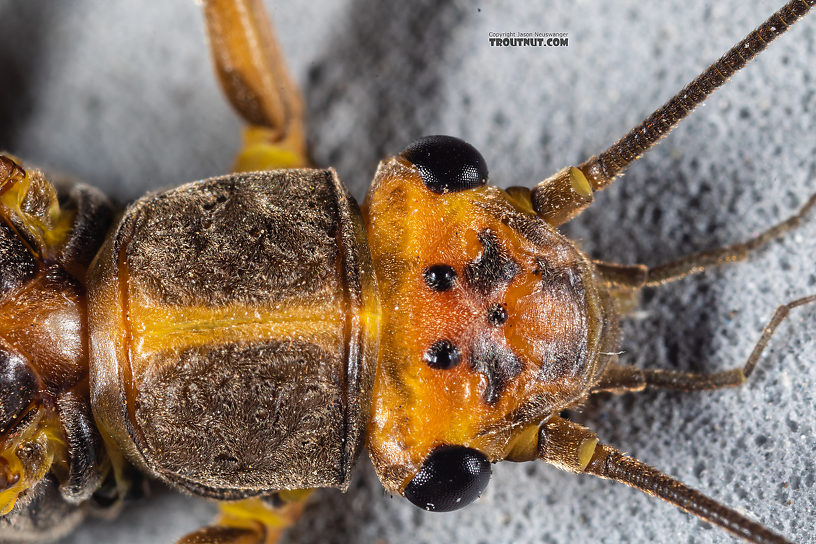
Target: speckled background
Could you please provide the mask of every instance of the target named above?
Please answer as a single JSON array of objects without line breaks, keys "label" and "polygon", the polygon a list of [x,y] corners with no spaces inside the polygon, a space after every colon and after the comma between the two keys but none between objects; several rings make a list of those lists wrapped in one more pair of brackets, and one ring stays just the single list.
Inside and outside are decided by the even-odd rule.
[{"label": "speckled background", "polygon": [[[615,140],[779,7],[780,0],[663,1],[437,2],[384,3],[376,0],[335,0],[272,5],[283,45],[308,102],[309,138],[317,162],[334,165],[357,196],[362,196],[379,159],[424,134],[446,133],[466,138],[486,156],[494,184],[532,184],[569,163],[577,163]],[[150,3],[94,0],[1,0],[0,15],[0,146],[39,164],[77,176],[126,201],[151,190],[227,171],[238,144],[239,123],[220,97],[211,74],[199,8],[192,0]],[[564,229],[597,258],[657,264],[700,249],[743,240],[792,213],[816,188],[816,15],[811,15],[771,47],[609,190],[597,196],[596,205]],[[749,383],[739,390],[690,394],[655,392],[597,399],[579,416],[604,439],[801,542],[816,542],[816,338],[816,307],[799,309],[778,333]],[[291,543],[513,543],[733,542],[722,532],[623,486],[560,472],[543,464],[498,464],[486,494],[470,508],[451,514],[429,514],[383,493],[365,457],[348,495],[324,491],[287,539]],[[816,290],[816,216],[795,233],[757,253],[750,263],[733,265],[644,294],[641,311],[624,323],[623,361],[641,366],[706,371],[742,364],[775,306]],[[151,500],[135,505],[113,522],[91,521],[64,542],[169,542],[210,519],[215,509],[207,502],[158,489]],[[488,31],[569,32],[567,48],[499,49],[488,45]]]}]

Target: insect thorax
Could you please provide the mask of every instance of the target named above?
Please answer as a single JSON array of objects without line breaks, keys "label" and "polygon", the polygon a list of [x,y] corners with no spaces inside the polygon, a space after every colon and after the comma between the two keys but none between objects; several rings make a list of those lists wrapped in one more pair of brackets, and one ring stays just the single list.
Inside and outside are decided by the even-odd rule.
[{"label": "insect thorax", "polygon": [[347,486],[350,468],[359,449],[367,417],[373,368],[371,353],[377,346],[365,335],[366,306],[375,303],[373,280],[358,209],[332,170],[292,170],[228,176],[191,184],[141,200],[130,207],[100,253],[91,285],[91,322],[95,412],[100,425],[113,436],[131,460],[157,476],[196,493],[221,498],[237,498],[286,489]]}]

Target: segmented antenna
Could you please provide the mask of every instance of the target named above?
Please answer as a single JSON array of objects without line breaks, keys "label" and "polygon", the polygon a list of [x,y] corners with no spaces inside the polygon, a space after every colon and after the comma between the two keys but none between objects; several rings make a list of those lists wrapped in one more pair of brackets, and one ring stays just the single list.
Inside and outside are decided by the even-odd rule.
[{"label": "segmented antenna", "polygon": [[788,540],[737,512],[724,506],[677,480],[661,472],[606,445],[598,445],[584,472],[625,484],[648,494],[662,499],[685,511],[701,518],[751,543],[758,544],[791,544]]},{"label": "segmented antenna", "polygon": [[719,87],[805,14],[816,4],[816,0],[791,0],[765,22],[737,44],[665,104],[608,149],[584,162],[578,167],[587,178],[593,190],[600,190],[608,185],[633,162],[663,138],[683,119]]}]

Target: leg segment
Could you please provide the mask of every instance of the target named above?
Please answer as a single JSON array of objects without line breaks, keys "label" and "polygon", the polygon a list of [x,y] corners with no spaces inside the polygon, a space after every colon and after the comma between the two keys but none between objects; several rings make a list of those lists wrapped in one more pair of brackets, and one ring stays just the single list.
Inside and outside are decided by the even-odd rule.
[{"label": "leg segment", "polygon": [[237,157],[235,170],[242,171],[300,167],[308,164],[306,149],[302,99],[288,72],[271,23],[260,0],[205,0],[204,11],[215,69],[223,90],[233,106],[249,125],[244,132],[244,147]]},{"label": "leg segment", "polygon": [[637,289],[647,286],[658,286],[704,270],[717,265],[744,260],[754,251],[800,225],[803,218],[816,204],[816,195],[813,195],[795,215],[775,225],[748,241],[727,246],[698,252],[665,264],[650,268],[643,265],[622,265],[597,261],[595,263],[602,278],[610,285],[633,289]]},{"label": "leg segment", "polygon": [[187,535],[178,541],[178,544],[273,544],[277,542],[285,529],[292,525],[301,515],[310,491],[285,491],[266,498],[254,498],[233,502],[224,502],[219,505],[221,513],[215,525],[205,527]]},{"label": "leg segment", "polygon": [[779,306],[768,323],[764,328],[759,339],[743,367],[710,374],[700,374],[657,369],[642,369],[626,366],[612,365],[607,368],[598,384],[592,389],[592,393],[601,392],[622,393],[632,391],[640,391],[648,387],[690,391],[709,390],[742,385],[754,370],[762,353],[765,349],[776,330],[794,308],[816,302],[816,295],[810,295]]}]

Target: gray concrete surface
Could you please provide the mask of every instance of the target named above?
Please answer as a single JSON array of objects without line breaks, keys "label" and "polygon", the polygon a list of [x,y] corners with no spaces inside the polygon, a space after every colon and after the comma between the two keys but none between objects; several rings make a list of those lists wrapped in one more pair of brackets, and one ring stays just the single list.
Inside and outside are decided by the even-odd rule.
[{"label": "gray concrete surface", "polygon": [[[310,143],[319,163],[335,165],[357,196],[362,196],[380,157],[397,152],[420,134],[447,133],[466,138],[484,153],[495,184],[530,184],[611,144],[779,6],[780,0],[739,1],[591,2],[380,2],[373,0],[332,0],[272,5],[284,48],[309,103]],[[198,8],[192,0],[165,2],[2,0],[0,10],[0,146],[37,163],[77,176],[126,201],[151,190],[227,171],[237,145],[239,124],[222,100],[212,78]],[[749,66],[565,229],[595,257],[624,262],[660,263],[700,249],[743,240],[792,213],[816,187],[816,15],[811,15]],[[606,440],[800,542],[816,542],[816,363],[816,308],[804,308],[782,327],[749,384],[739,390],[690,394],[655,392],[594,400],[579,416]],[[385,497],[365,457],[348,495],[325,491],[287,538],[287,543],[513,543],[733,542],[726,534],[624,486],[563,473],[544,465],[497,465],[487,493],[472,507],[453,514],[424,514],[402,499]],[[742,364],[776,305],[816,291],[816,216],[798,231],[756,254],[750,263],[729,266],[645,294],[641,310],[624,324],[623,361],[642,366],[704,371]],[[215,509],[205,501],[161,490],[111,522],[91,521],[64,542],[169,542],[208,520]],[[489,31],[569,32],[567,48],[497,49],[487,45]]]}]

